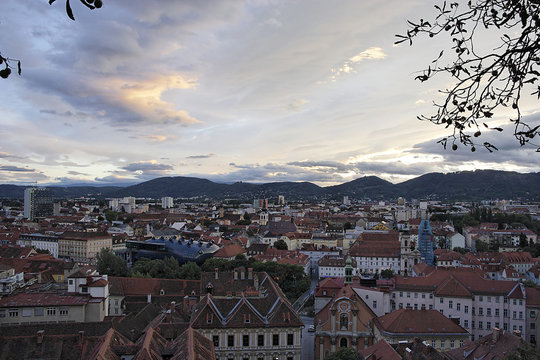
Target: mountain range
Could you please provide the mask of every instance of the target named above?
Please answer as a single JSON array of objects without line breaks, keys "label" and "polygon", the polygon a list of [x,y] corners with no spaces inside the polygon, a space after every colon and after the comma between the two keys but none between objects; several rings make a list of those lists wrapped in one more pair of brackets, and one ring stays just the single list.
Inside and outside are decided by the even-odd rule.
[{"label": "mountain range", "polygon": [[[477,170],[451,173],[429,173],[410,180],[395,184],[374,176],[368,176],[338,185],[324,187],[308,182],[278,182],[259,184],[239,182],[231,184],[223,184],[204,179],[189,177],[162,177],[130,186],[123,187],[113,186],[102,187],[92,186],[49,187],[57,198],[73,198],[86,196],[101,198],[132,196],[140,198],[160,198],[166,196],[181,198],[206,197],[216,199],[234,198],[246,200],[256,198],[275,198],[279,195],[284,195],[286,199],[294,200],[303,199],[340,199],[344,196],[355,199],[390,200],[399,197],[406,198],[474,201],[488,199],[517,199],[533,201],[540,201],[540,173],[522,173],[492,170]],[[24,189],[28,186],[0,185],[0,198],[23,198]]]}]

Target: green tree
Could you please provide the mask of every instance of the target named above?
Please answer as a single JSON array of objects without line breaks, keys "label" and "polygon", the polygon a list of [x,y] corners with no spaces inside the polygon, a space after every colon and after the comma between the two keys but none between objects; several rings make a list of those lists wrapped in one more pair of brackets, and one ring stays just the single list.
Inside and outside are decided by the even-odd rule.
[{"label": "green tree", "polygon": [[390,279],[394,277],[394,272],[390,269],[385,269],[381,271],[381,275],[383,278]]},{"label": "green tree", "polygon": [[101,274],[106,274],[112,276],[127,276],[128,272],[127,265],[126,261],[120,257],[115,255],[111,249],[107,248],[103,248],[96,256],[97,262],[97,271]]},{"label": "green tree", "polygon": [[363,359],[363,357],[357,353],[354,349],[350,348],[340,348],[340,349],[333,353],[325,357],[324,360],[358,360]]},{"label": "green tree", "polygon": [[[504,129],[488,125],[496,111],[512,112],[513,116],[509,119],[514,128],[514,136],[522,146],[530,143],[540,151],[540,147],[533,141],[539,134],[540,125],[523,122],[520,102],[529,93],[540,99],[540,87],[536,83],[540,74],[540,45],[539,36],[540,18],[539,14],[540,4],[537,0],[470,0],[464,5],[454,2],[435,5],[436,17],[432,20],[409,21],[409,29],[405,35],[397,35],[398,39],[395,43],[408,42],[412,45],[413,39],[421,35],[426,35],[432,38],[447,34],[452,41],[451,56],[445,56],[445,50],[440,51],[436,59],[416,79],[423,82],[443,73],[449,76],[451,85],[448,89],[441,90],[445,97],[443,101],[434,103],[438,113],[428,116],[420,115],[419,119],[426,120],[453,130],[451,134],[439,141],[446,148],[448,142],[452,142],[452,149],[456,151],[458,142],[475,152],[476,146],[483,146],[491,152],[498,149],[489,142],[477,142],[484,128],[501,131]],[[488,29],[495,36],[502,35],[495,49],[482,49],[478,44],[477,32]]]},{"label": "green tree", "polygon": [[105,213],[105,217],[108,222],[116,221],[118,219],[118,215],[120,215],[116,212],[111,210],[106,210]]},{"label": "green tree", "polygon": [[188,262],[180,266],[179,273],[179,279],[194,280],[199,280],[201,276],[201,270],[200,268],[196,263],[192,262]]},{"label": "green tree", "polygon": [[476,251],[480,252],[484,252],[489,250],[489,244],[481,240],[477,240],[476,239],[475,244]]},{"label": "green tree", "polygon": [[288,248],[287,243],[282,239],[280,239],[276,241],[273,246],[277,249],[284,250],[288,250]]}]

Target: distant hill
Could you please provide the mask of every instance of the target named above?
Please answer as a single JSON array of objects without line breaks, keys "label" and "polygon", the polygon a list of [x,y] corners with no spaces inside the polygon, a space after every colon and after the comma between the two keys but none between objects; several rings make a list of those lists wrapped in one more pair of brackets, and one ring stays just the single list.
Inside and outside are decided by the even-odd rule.
[{"label": "distant hill", "polygon": [[[206,197],[215,199],[234,198],[249,200],[256,198],[275,198],[280,194],[291,200],[304,199],[341,199],[344,195],[354,199],[391,200],[401,196],[405,198],[476,201],[484,199],[518,199],[536,201],[540,201],[540,173],[523,173],[489,170],[477,170],[445,174],[439,173],[430,173],[398,184],[394,184],[374,176],[364,177],[339,185],[323,187],[307,182],[277,182],[261,184],[253,184],[241,182],[230,184],[219,184],[206,179],[187,177],[163,177],[126,187],[98,187],[86,186],[64,187],[51,187],[56,198],[72,198],[84,196],[101,197],[121,197],[128,196],[154,198],[169,196],[178,198]],[[0,198],[22,198],[25,186],[7,185],[0,185]]]}]

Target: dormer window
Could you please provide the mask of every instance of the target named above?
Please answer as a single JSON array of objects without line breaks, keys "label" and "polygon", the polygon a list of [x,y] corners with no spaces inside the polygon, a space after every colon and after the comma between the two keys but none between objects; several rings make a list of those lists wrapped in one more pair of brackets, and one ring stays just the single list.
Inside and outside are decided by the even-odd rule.
[{"label": "dormer window", "polygon": [[212,324],[213,322],[213,315],[214,314],[210,313],[208,314],[207,315],[207,324]]},{"label": "dormer window", "polygon": [[165,295],[165,293],[164,289],[161,289],[160,291],[160,295]]},{"label": "dormer window", "polygon": [[250,315],[252,314],[244,314],[244,323],[248,324],[249,322],[250,324]]}]

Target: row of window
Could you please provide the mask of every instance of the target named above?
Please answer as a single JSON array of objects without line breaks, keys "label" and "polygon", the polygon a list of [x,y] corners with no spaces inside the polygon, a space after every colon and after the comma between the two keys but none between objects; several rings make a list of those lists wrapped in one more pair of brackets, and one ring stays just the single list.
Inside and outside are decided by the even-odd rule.
[{"label": "row of window", "polygon": [[45,309],[41,307],[37,307],[35,308],[21,308],[23,309],[16,308],[12,308],[7,310],[5,309],[0,309],[0,318],[5,318],[6,316],[13,317],[19,317],[20,313],[22,317],[39,316],[45,316],[43,315],[52,316],[56,316],[57,312],[58,312],[60,316],[69,316],[69,308],[65,307],[55,308],[57,307],[49,307]]},{"label": "row of window", "polygon": [[[261,347],[266,346],[265,341],[265,335],[261,334],[257,334],[257,346]],[[250,347],[250,339],[251,335],[247,334],[242,336],[242,347]],[[280,346],[280,334],[272,334],[272,346]],[[227,339],[227,347],[235,347],[235,335],[228,335],[226,339]],[[286,345],[294,345],[294,334],[290,333],[287,334]],[[212,338],[215,347],[221,347],[220,340],[220,336],[215,334]]]}]

